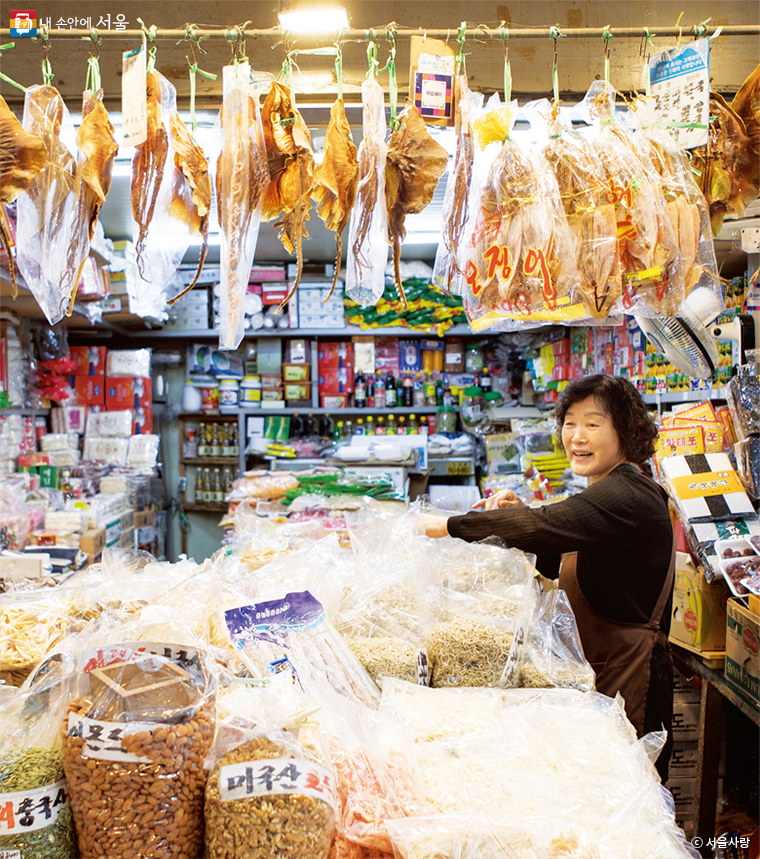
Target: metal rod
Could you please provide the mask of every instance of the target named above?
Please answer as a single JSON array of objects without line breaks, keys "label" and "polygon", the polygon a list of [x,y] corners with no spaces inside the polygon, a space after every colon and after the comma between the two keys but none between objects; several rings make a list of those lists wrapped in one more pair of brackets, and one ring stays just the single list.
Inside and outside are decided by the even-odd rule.
[{"label": "metal rod", "polygon": [[[562,38],[579,38],[600,39],[606,31],[616,38],[643,38],[648,32],[642,27],[610,27],[608,31],[603,28],[562,29]],[[420,36],[446,40],[454,40],[460,31],[458,27],[448,29],[400,28],[396,30],[397,38]],[[336,33],[312,38],[316,41],[333,41],[337,35],[346,40],[364,40],[371,31],[381,38],[384,32],[382,28],[366,29],[346,29]],[[280,27],[266,29],[246,29],[243,33],[243,38],[310,38],[301,34],[290,34]],[[509,41],[524,39],[552,39],[551,28],[509,29]],[[139,40],[144,35],[141,30],[97,30],[99,38],[109,40]],[[722,28],[719,37],[736,36],[760,36],[759,25],[727,25]],[[469,28],[464,32],[468,39],[502,39],[502,28],[481,26],[476,28]],[[49,36],[53,39],[67,39],[90,40],[92,31],[83,29],[59,30],[49,29]],[[656,37],[695,37],[695,28],[677,27],[657,27]],[[187,34],[186,29],[157,29],[154,39],[181,41]],[[234,28],[194,29],[196,37],[225,39]],[[0,31],[0,41],[11,38],[10,29],[3,27]],[[709,38],[719,27],[705,28],[701,34]]]}]

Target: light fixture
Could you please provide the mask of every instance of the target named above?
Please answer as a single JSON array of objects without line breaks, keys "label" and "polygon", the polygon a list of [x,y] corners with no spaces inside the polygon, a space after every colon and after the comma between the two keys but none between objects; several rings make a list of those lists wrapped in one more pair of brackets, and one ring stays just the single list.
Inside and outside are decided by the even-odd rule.
[{"label": "light fixture", "polygon": [[349,24],[346,10],[339,6],[333,6],[313,7],[305,6],[303,7],[295,7],[278,13],[279,22],[281,27],[291,33],[309,34],[318,35],[337,32],[348,28]]},{"label": "light fixture", "polygon": [[441,239],[441,232],[408,232],[403,243],[404,245],[413,244],[438,244]]}]

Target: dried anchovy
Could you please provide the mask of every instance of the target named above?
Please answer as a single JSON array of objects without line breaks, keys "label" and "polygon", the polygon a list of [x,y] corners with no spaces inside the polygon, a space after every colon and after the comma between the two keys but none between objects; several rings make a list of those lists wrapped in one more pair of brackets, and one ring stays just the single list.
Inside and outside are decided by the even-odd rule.
[{"label": "dried anchovy", "polygon": [[347,640],[349,647],[375,683],[382,677],[392,677],[413,683],[417,683],[417,661],[415,649],[410,643],[397,638],[381,636],[375,637],[355,637]]},{"label": "dried anchovy", "polygon": [[[18,753],[6,753],[0,756],[0,793],[12,793],[44,787],[64,779],[62,751],[37,748],[30,748]],[[20,851],[20,859],[73,859],[76,855],[76,845],[71,808],[67,805],[60,810],[56,819],[51,825],[34,831],[10,835],[0,835],[0,851]]]},{"label": "dried anchovy", "polygon": [[436,624],[430,628],[427,648],[430,658],[434,660],[431,686],[436,687],[483,686],[498,687],[511,648],[513,633],[500,626],[480,622],[470,618],[460,616],[448,621]]}]

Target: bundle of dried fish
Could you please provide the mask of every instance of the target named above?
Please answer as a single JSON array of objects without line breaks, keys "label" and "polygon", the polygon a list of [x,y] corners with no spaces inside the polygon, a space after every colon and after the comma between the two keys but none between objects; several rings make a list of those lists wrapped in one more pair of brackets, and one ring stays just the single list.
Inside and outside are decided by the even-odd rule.
[{"label": "bundle of dried fish", "polygon": [[382,296],[385,284],[385,270],[388,254],[388,217],[386,205],[379,205],[385,196],[387,146],[385,142],[386,126],[383,89],[375,80],[365,80],[362,84],[363,128],[363,138],[358,151],[359,173],[356,201],[351,213],[349,225],[349,244],[347,260],[346,293],[352,300],[364,306],[376,304]]},{"label": "bundle of dried fish", "polygon": [[258,236],[264,192],[269,182],[269,174],[262,142],[263,138],[257,104],[250,95],[248,82],[250,74],[248,63],[238,63],[224,70],[224,98],[222,112],[222,149],[217,163],[216,182],[219,224],[222,238],[221,259],[221,308],[220,349],[235,350],[242,340],[244,328],[244,315],[243,304]]},{"label": "bundle of dried fish", "polygon": [[336,256],[335,273],[328,298],[333,294],[341,266],[342,246],[342,233],[347,225],[355,202],[359,173],[359,169],[356,156],[357,151],[352,139],[342,100],[338,99],[333,105],[325,139],[324,157],[314,173],[314,182],[311,195],[316,204],[319,217],[324,220],[326,228],[335,232],[337,251]]},{"label": "bundle of dried fish", "polygon": [[26,90],[23,126],[27,132],[42,139],[47,155],[44,167],[29,184],[26,191],[17,198],[17,265],[34,296],[51,324],[55,324],[65,315],[77,282],[78,270],[73,272],[67,264],[70,249],[76,235],[77,211],[75,141],[73,125],[60,93],[54,87],[34,86]]},{"label": "bundle of dried fish", "polygon": [[174,154],[174,163],[175,167],[173,187],[172,216],[187,224],[190,234],[202,237],[202,243],[199,261],[195,274],[190,283],[180,294],[171,299],[168,303],[173,304],[195,286],[203,268],[208,248],[209,217],[212,193],[212,186],[207,158],[200,147],[191,135],[177,113],[172,113],[170,120],[169,131]]},{"label": "bundle of dried fish", "polygon": [[386,167],[385,195],[388,212],[388,239],[393,248],[394,273],[396,286],[405,307],[406,301],[399,269],[401,246],[406,234],[404,224],[406,215],[421,213],[432,200],[438,181],[445,171],[448,164],[448,155],[445,149],[430,137],[419,110],[411,104],[399,115],[396,127],[389,140]]},{"label": "bundle of dried fish", "polygon": [[618,244],[623,273],[623,306],[627,310],[635,309],[639,312],[674,314],[684,298],[684,282],[676,238],[666,212],[656,173],[645,152],[640,151],[629,133],[613,121],[615,94],[614,88],[607,82],[597,81],[589,89],[585,101],[591,115],[598,123],[593,145],[604,169],[609,191],[608,200],[615,206],[618,231]]},{"label": "bundle of dried fish", "polygon": [[457,75],[454,81],[456,112],[455,116],[457,143],[452,169],[447,183],[442,215],[442,235],[437,250],[432,281],[438,287],[449,293],[460,290],[460,278],[464,273],[458,259],[460,247],[463,243],[465,228],[469,215],[469,198],[473,172],[475,146],[472,124],[473,114],[482,103],[483,95],[470,93],[465,75]]},{"label": "bundle of dried fish", "polygon": [[[710,93],[710,115],[716,119],[709,125],[709,145],[693,149],[691,153],[692,163],[700,187],[709,205],[711,225],[714,237],[720,233],[725,216],[742,217],[748,204],[758,197],[760,186],[760,159],[757,148],[753,146],[744,121],[726,102],[722,96],[716,93]],[[745,90],[737,106],[747,114],[746,109],[751,102],[751,95]],[[754,124],[752,128],[755,135],[759,133]]]},{"label": "bundle of dried fish", "polygon": [[265,191],[261,218],[267,222],[283,215],[273,226],[279,228],[280,239],[287,252],[297,256],[297,273],[293,284],[281,307],[289,301],[297,288],[303,268],[302,240],[309,237],[305,225],[309,218],[310,198],[314,176],[315,161],[308,128],[296,107],[294,95],[288,87],[278,82],[273,82],[262,109],[262,124],[267,155],[270,181]]},{"label": "bundle of dried fish", "polygon": [[756,152],[760,149],[760,66],[759,64],[742,85],[736,94],[731,104],[731,108],[736,115],[740,117],[745,124],[746,130],[752,146]]},{"label": "bundle of dried fish", "polygon": [[558,110],[556,104],[551,112],[552,128],[544,154],[554,173],[567,222],[576,240],[576,262],[580,279],[578,288],[586,311],[595,318],[608,317],[622,293],[622,283],[618,253],[617,226],[614,207],[607,200],[608,188],[603,168],[591,145],[583,138],[560,124]]},{"label": "bundle of dried fish", "polygon": [[[46,159],[45,145],[41,138],[27,133],[8,106],[4,99],[0,96],[0,205],[7,205],[14,201],[19,194],[26,190],[31,182],[45,165]],[[4,250],[7,254],[13,289],[13,297],[17,297],[17,289],[13,256],[11,251],[12,243],[11,236],[7,234],[5,218],[0,218],[0,241]]]}]

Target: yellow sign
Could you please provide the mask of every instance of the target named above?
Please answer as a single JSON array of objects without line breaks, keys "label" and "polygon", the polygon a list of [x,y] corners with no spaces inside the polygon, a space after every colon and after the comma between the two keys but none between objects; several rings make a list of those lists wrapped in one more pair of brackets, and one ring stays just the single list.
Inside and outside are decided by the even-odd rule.
[{"label": "yellow sign", "polygon": [[700,497],[718,496],[736,492],[744,492],[744,488],[736,472],[732,470],[681,476],[671,479],[672,486],[678,497],[683,500]]}]

